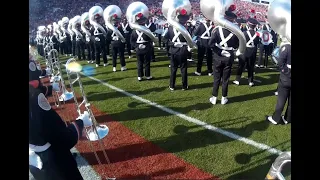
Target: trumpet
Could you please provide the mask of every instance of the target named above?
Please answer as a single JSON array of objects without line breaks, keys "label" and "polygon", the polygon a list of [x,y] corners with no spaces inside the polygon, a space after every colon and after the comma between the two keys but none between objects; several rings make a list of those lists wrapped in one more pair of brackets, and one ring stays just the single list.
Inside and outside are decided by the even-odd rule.
[{"label": "trumpet", "polygon": [[[101,166],[101,162],[99,157],[97,154],[96,150],[94,149],[91,141],[98,141],[99,146],[102,151],[107,162],[109,164],[110,162],[104,147],[102,140],[104,138],[108,135],[109,129],[106,125],[100,125],[98,124],[90,107],[91,106],[86,97],[79,72],[70,70],[70,68],[68,68],[71,63],[76,63],[76,61],[73,57],[66,62],[66,70],[72,92],[77,112],[78,112],[79,116],[82,114],[81,109],[81,108],[84,104],[85,109],[88,113],[91,120],[93,124],[91,127],[85,128],[86,136],[89,141],[89,145],[91,149],[91,151],[93,151],[98,162]],[[78,101],[75,94],[74,83],[75,83],[78,82],[82,98],[83,98],[82,102],[78,102]],[[71,78],[75,76],[77,78]]]}]

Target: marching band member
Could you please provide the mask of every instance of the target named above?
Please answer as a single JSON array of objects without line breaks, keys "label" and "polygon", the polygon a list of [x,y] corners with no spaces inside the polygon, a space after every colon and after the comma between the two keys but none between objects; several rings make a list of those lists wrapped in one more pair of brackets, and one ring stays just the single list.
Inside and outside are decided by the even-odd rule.
[{"label": "marching band member", "polygon": [[[136,2],[138,3],[133,3],[127,8],[131,11],[127,12],[127,16],[129,16],[132,20],[131,16],[133,16],[131,12],[134,7],[141,9],[141,12],[137,14],[135,18],[135,22],[130,22],[132,25],[134,29],[131,35],[131,39],[130,40],[133,47],[135,48],[136,52],[137,59],[138,81],[141,81],[143,76],[145,75],[147,80],[149,80],[153,78],[150,73],[150,67],[151,55],[152,51],[151,50],[153,47],[152,43],[153,43],[152,39],[148,36],[153,36],[153,34],[149,30],[149,34],[145,34],[142,30],[143,30],[145,24],[148,20],[147,17],[149,12],[144,10],[144,9],[148,9],[146,5],[140,2]],[[141,25],[139,26],[133,26],[135,24]],[[144,68],[142,67],[145,67],[145,73],[143,72]]]},{"label": "marching band member", "polygon": [[[147,21],[145,25],[153,34],[156,30],[156,26],[153,22],[152,20],[153,20],[151,16],[150,16],[148,21]],[[154,62],[155,62],[154,46],[154,42],[153,44],[153,48],[151,48],[151,61]]]},{"label": "marching band member", "polygon": [[197,38],[198,52],[197,70],[196,70],[195,74],[199,76],[201,75],[201,70],[204,57],[204,55],[206,52],[208,76],[212,76],[213,69],[212,68],[212,51],[208,44],[209,40],[211,36],[211,32],[213,28],[213,22],[206,18],[205,21],[205,22],[200,23],[200,24],[194,33],[195,38]]},{"label": "marching band member", "polygon": [[53,35],[52,40],[54,48],[55,49],[59,52],[59,43],[60,45],[59,38],[59,33],[58,35],[57,30],[58,26],[55,21],[53,24]]},{"label": "marching band member", "polygon": [[[175,90],[176,73],[179,66],[181,70],[182,82],[182,90],[187,90],[188,88],[187,60],[188,53],[194,47],[189,47],[187,42],[188,42],[186,38],[190,38],[189,42],[192,41],[191,37],[187,30],[186,30],[184,26],[189,19],[191,11],[191,5],[189,10],[190,2],[187,0],[178,2],[184,3],[185,7],[179,7],[180,9],[175,11],[177,14],[170,14],[166,17],[168,21],[171,25],[169,26],[168,30],[164,36],[164,38],[168,43],[170,49],[169,51],[171,55],[170,68],[171,68],[170,83],[169,89],[172,91]],[[167,5],[175,6],[177,4],[170,4],[176,1],[168,2],[171,0],[167,0],[166,5],[163,4],[162,9],[167,9]],[[189,34],[185,38],[183,34]],[[175,19],[171,19],[175,16]]]},{"label": "marching band member", "polygon": [[[168,44],[169,41],[167,41],[163,40],[163,41],[165,45],[164,47],[166,48],[166,52],[168,57],[170,57],[170,51],[169,53],[170,46]],[[163,32],[161,36],[163,38],[167,32],[168,31],[168,27],[169,27],[168,23],[165,23],[163,28],[164,28]]]},{"label": "marching band member", "polygon": [[102,25],[104,21],[103,18],[103,9],[99,6],[93,6],[89,11],[89,19],[90,23],[94,28],[92,29],[92,33],[94,36],[95,57],[96,63],[96,67],[99,67],[100,65],[100,54],[102,53],[103,60],[104,64],[104,66],[107,66],[109,64],[107,58],[106,41],[106,37],[104,37],[108,34],[106,33],[107,29],[104,27]]},{"label": "marching band member", "polygon": [[90,13],[86,12],[82,14],[81,19],[81,28],[82,30],[85,34],[85,42],[86,48],[88,52],[88,59],[87,57],[88,63],[94,63],[95,57],[94,34],[93,35],[94,28],[90,23],[89,18],[89,14]]},{"label": "marching band member", "polygon": [[[234,49],[238,48],[239,44],[239,40],[233,33],[226,29],[221,27],[217,27],[219,28],[213,33],[209,42],[209,46],[212,48],[214,55],[213,54],[214,64],[214,77],[212,97],[210,99],[211,104],[216,104],[218,93],[219,86],[222,79],[222,95],[221,104],[225,105],[228,101],[227,97],[228,93],[228,84],[231,72],[232,65],[234,61]],[[230,10],[225,11],[225,19],[233,23],[237,16]]]},{"label": "marching band member", "polygon": [[70,150],[77,142],[82,135],[82,130],[84,126],[89,128],[92,124],[87,112],[78,117],[76,121],[70,124],[65,123],[54,110],[52,110],[50,105],[45,96],[51,96],[53,91],[60,91],[58,83],[53,83],[52,86],[43,86],[40,81],[39,76],[42,75],[42,76],[50,74],[50,70],[41,70],[39,66],[37,66],[31,54],[29,52],[29,131],[29,169],[34,178],[38,180],[50,180],[48,179],[56,180],[83,179],[77,167],[76,161],[70,151]]},{"label": "marching band member", "polygon": [[[267,116],[267,120],[274,124],[278,124],[282,121],[286,124],[291,123],[291,42],[290,42],[283,37],[282,38],[282,42],[280,51],[278,64],[280,69],[280,77],[277,89],[277,93],[278,97],[276,106],[275,111],[272,116]],[[286,111],[284,116],[281,116],[281,114],[287,101],[288,101],[288,103]]]},{"label": "marching band member", "polygon": [[124,36],[126,40],[126,47],[129,58],[130,60],[131,56],[131,49],[132,51],[131,47],[132,48],[130,39],[132,31],[132,30],[129,25],[126,18],[124,20],[123,18],[123,23],[121,23],[121,26],[124,32]]},{"label": "marching band member", "polygon": [[44,38],[44,33],[45,27],[43,26],[39,26],[38,28],[36,40],[37,42],[37,48],[39,55],[44,56],[44,43],[45,45]]},{"label": "marching band member", "polygon": [[82,34],[81,25],[81,16],[75,16],[73,19],[72,30],[74,31],[76,43],[76,52],[79,60],[85,59],[85,50],[84,35]]},{"label": "marching band member", "polygon": [[[270,45],[272,42],[272,36],[270,32],[269,26],[265,24],[265,25],[262,26],[262,30],[263,31],[259,32],[259,36],[261,40],[259,41],[261,42],[260,45],[259,49],[260,49],[259,53],[259,57],[258,66],[256,66],[261,68],[263,67],[267,67],[268,61],[268,57],[270,54]],[[263,60],[263,54],[264,56],[264,63]],[[263,62],[263,66],[262,64]]]},{"label": "marching band member", "polygon": [[70,35],[71,47],[72,56],[75,57],[76,55],[76,48],[77,50],[76,43],[76,34],[73,29],[72,27],[74,20],[74,18],[73,18],[69,20],[68,29],[67,29]]},{"label": "marching band member", "polygon": [[249,86],[253,86],[254,84],[253,79],[254,73],[254,67],[256,59],[257,47],[259,43],[259,37],[254,29],[259,22],[255,19],[251,18],[248,19],[248,24],[249,30],[244,32],[244,34],[246,38],[246,50],[244,54],[244,56],[239,56],[239,64],[237,72],[236,80],[232,82],[237,85],[239,85],[239,84],[244,67],[246,63],[246,65],[248,72],[248,76]]},{"label": "marching band member", "polygon": [[71,50],[72,46],[71,37],[67,29],[67,27],[69,23],[69,18],[65,17],[63,17],[61,21],[62,26],[61,27],[62,30],[61,43],[63,49],[63,53],[61,54],[65,54],[67,57],[68,53],[71,57],[72,52]]},{"label": "marching band member", "polygon": [[[274,124],[279,124],[283,122],[284,124],[291,123],[291,0],[279,1],[275,0],[270,6],[268,12],[268,16],[270,24],[275,31],[280,35],[281,41],[279,51],[278,64],[280,71],[280,76],[278,85],[277,90],[278,94],[276,108],[275,106],[275,111],[272,116],[267,116],[267,120]],[[281,116],[283,109],[287,101],[287,106],[286,111],[284,116]]]},{"label": "marching band member", "polygon": [[[107,35],[109,37],[111,36],[112,56],[113,73],[114,72],[116,72],[117,59],[118,53],[119,55],[121,67],[121,71],[125,71],[127,70],[126,65],[124,53],[125,40],[124,36],[124,32],[120,24],[121,18],[122,13],[121,10],[118,6],[114,5],[109,5],[104,11],[104,19],[105,23],[108,28]],[[116,11],[116,13],[112,13],[114,12],[112,10]]]}]

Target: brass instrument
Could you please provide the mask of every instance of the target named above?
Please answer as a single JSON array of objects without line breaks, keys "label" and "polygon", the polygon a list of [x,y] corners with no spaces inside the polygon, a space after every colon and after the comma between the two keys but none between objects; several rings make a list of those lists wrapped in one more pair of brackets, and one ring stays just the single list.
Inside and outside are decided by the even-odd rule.
[{"label": "brass instrument", "polygon": [[[87,111],[91,120],[93,124],[91,127],[85,128],[86,136],[89,141],[89,144],[91,149],[94,153],[97,160],[100,165],[101,163],[100,159],[97,153],[95,149],[94,149],[91,141],[98,141],[99,145],[100,148],[104,155],[104,156],[108,163],[110,163],[109,159],[106,153],[102,140],[104,138],[108,135],[109,129],[106,125],[100,125],[98,124],[90,107],[91,106],[87,99],[81,79],[80,72],[70,70],[69,65],[76,62],[76,61],[73,57],[66,62],[66,70],[73,96],[77,111],[79,115],[84,114],[81,111],[82,104],[85,108],[85,111]],[[74,83],[75,83],[78,82],[82,98],[83,98],[82,102],[78,102],[77,98],[75,94]],[[75,79],[73,78],[75,75]]]},{"label": "brass instrument", "polygon": [[142,15],[143,17],[148,18],[149,16],[149,10],[147,6],[144,3],[140,2],[132,2],[128,7],[126,12],[126,16],[128,20],[129,26],[133,29],[135,29],[142,32],[148,36],[150,37],[150,38],[153,42],[157,42],[158,40],[155,36],[146,26],[142,26],[137,23],[137,17]]},{"label": "brass instrument", "polygon": [[213,31],[219,26],[220,26],[227,29],[237,36],[239,40],[239,47],[237,51],[236,52],[236,56],[238,56],[244,54],[246,47],[246,41],[245,37],[243,33],[238,26],[224,18],[225,14],[225,13],[230,7],[230,6],[234,4],[234,0],[200,0],[200,8],[205,17],[213,21],[216,26],[216,27]]},{"label": "brass instrument", "polygon": [[183,25],[179,23],[177,17],[180,12],[180,11],[184,10],[187,14],[191,14],[191,5],[189,0],[164,0],[162,4],[162,11],[164,16],[167,20],[167,22],[171,25],[177,30],[181,33],[186,40],[189,47],[192,48],[197,49],[197,46],[193,41],[190,34],[189,33]]},{"label": "brass instrument", "polygon": [[120,8],[118,6],[114,5],[110,5],[104,10],[103,15],[106,27],[113,31],[120,39],[124,44],[126,41],[125,39],[118,29],[113,25],[113,21],[117,19],[121,18],[122,14],[122,12]]}]

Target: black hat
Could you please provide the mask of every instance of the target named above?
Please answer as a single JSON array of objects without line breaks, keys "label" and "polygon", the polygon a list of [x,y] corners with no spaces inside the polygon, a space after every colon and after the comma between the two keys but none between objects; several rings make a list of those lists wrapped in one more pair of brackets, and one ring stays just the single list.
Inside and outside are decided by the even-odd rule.
[{"label": "black hat", "polygon": [[248,18],[247,21],[248,24],[251,25],[257,26],[256,25],[260,23],[255,19],[253,18]]},{"label": "black hat", "polygon": [[227,11],[226,10],[225,15],[226,18],[235,19],[237,18],[237,15],[231,11]]}]

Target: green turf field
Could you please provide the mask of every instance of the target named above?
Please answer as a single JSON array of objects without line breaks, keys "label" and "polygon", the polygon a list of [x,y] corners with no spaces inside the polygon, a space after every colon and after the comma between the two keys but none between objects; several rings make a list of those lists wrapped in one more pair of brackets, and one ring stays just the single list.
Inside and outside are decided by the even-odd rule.
[{"label": "green turf field", "polygon": [[[172,92],[168,89],[170,76],[169,59],[163,50],[159,51],[155,48],[157,62],[151,62],[151,74],[154,80],[138,82],[137,75],[136,59],[126,57],[128,71],[120,72],[120,63],[117,67],[118,72],[112,72],[112,60],[109,60],[110,66],[97,68],[94,77],[126,91],[186,115],[241,136],[272,147],[282,151],[291,151],[291,125],[272,125],[265,121],[265,116],[273,113],[277,97],[274,95],[278,80],[278,70],[256,69],[255,79],[262,83],[255,82],[255,87],[249,87],[245,77],[240,82],[240,86],[233,85],[232,82],[235,78],[237,63],[234,64],[232,75],[229,84],[229,102],[225,105],[220,105],[221,93],[220,87],[217,105],[212,105],[209,101],[212,90],[213,77],[207,76],[205,64],[202,69],[202,76],[194,76],[196,62],[189,63],[188,76],[189,90],[182,91],[180,70],[177,74],[176,90]],[[232,179],[255,180],[264,179],[272,163],[277,156],[268,152],[246,144],[242,142],[208,130],[180,118],[115,91],[84,76],[82,80],[89,101],[102,111],[108,114],[114,119],[120,122],[133,131],[158,145],[169,152],[171,152],[201,169],[224,179]],[[287,179],[291,179],[289,166],[285,172]],[[67,57],[61,56],[60,61],[64,63]],[[79,61],[83,65],[87,65],[87,61]],[[243,76],[247,77],[247,72],[243,72]],[[194,52],[194,59],[197,59]]]}]

